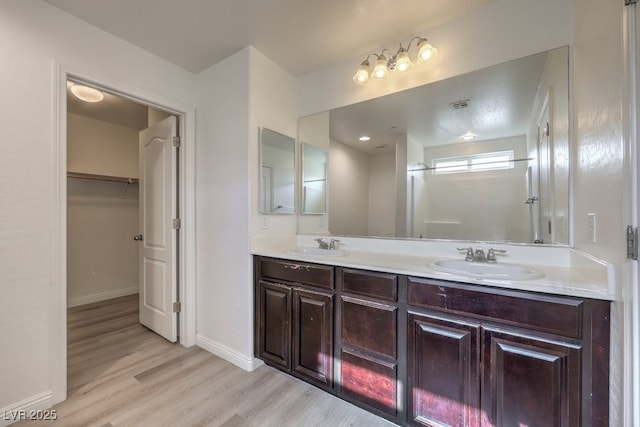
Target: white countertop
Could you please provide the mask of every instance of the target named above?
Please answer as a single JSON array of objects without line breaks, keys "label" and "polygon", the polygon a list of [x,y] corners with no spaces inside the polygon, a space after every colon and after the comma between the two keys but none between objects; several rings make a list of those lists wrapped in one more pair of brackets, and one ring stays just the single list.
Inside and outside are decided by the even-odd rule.
[{"label": "white countertop", "polygon": [[[295,248],[306,247],[318,247],[314,240],[317,236],[291,236],[280,238],[261,238],[252,240],[252,254],[284,259],[407,275],[417,277],[430,278],[511,289],[607,300],[615,300],[615,280],[613,266],[607,263],[567,247],[534,247],[523,245],[515,245],[473,242],[424,241],[348,238],[340,237],[340,248],[348,253],[344,256],[315,256],[301,255],[294,252]],[[506,254],[498,257],[498,263],[503,262],[515,263],[527,266],[544,274],[542,278],[526,280],[499,280],[474,277],[462,274],[451,274],[436,270],[430,264],[439,259],[464,259],[464,253],[460,253],[457,247],[469,247],[486,249],[491,248],[508,250]]]}]

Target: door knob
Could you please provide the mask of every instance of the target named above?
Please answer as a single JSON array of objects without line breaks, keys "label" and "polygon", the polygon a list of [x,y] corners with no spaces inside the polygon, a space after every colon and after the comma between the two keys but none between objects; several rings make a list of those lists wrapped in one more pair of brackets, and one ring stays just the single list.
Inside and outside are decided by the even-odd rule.
[{"label": "door knob", "polygon": [[137,241],[141,241],[143,240],[143,236],[144,235],[140,234],[135,236],[134,235],[133,240]]}]

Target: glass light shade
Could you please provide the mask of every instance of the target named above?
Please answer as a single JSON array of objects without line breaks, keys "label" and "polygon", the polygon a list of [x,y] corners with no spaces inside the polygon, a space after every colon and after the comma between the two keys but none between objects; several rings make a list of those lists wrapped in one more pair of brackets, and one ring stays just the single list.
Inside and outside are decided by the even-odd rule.
[{"label": "glass light shade", "polygon": [[369,63],[368,61],[364,61],[360,66],[358,70],[353,77],[353,79],[356,83],[361,84],[365,83],[369,78]]},{"label": "glass light shade", "polygon": [[373,71],[374,78],[375,77],[379,79],[383,78],[387,75],[388,71],[387,67],[387,63],[384,57],[383,56],[379,56]]},{"label": "glass light shade", "polygon": [[430,60],[437,54],[438,51],[428,40],[424,39],[418,44],[418,63],[424,63]]},{"label": "glass light shade", "polygon": [[81,85],[74,85],[69,89],[77,98],[90,103],[101,102],[104,98],[104,94],[100,91],[94,88],[89,87]]},{"label": "glass light shade", "polygon": [[396,64],[395,71],[404,72],[410,69],[413,65],[413,64],[407,52],[404,48],[400,48],[396,56]]}]

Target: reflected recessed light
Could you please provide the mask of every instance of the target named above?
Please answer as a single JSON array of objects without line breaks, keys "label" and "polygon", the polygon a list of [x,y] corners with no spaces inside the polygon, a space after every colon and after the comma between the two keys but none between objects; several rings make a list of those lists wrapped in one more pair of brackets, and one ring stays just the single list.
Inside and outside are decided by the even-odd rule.
[{"label": "reflected recessed light", "polygon": [[370,137],[368,136],[362,136],[358,139],[361,141],[369,141],[370,139]]},{"label": "reflected recessed light", "polygon": [[460,136],[459,139],[466,141],[472,140],[476,138],[477,136],[477,135],[471,132],[466,132],[466,133]]},{"label": "reflected recessed light", "polygon": [[77,98],[86,102],[94,103],[102,101],[104,98],[104,94],[100,91],[94,88],[81,85],[75,84],[71,86],[70,90]]}]

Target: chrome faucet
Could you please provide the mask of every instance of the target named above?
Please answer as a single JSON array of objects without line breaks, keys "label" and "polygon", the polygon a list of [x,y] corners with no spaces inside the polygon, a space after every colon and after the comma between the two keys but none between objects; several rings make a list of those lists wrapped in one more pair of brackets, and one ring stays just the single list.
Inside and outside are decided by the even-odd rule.
[{"label": "chrome faucet", "polygon": [[487,262],[487,258],[483,249],[476,249],[474,255],[474,261],[477,262]]},{"label": "chrome faucet", "polygon": [[336,239],[332,239],[328,240],[324,238],[318,238],[314,240],[319,243],[319,249],[335,250],[340,242],[341,241]]},{"label": "chrome faucet", "polygon": [[498,253],[506,253],[506,250],[497,249],[489,248],[486,254],[483,249],[474,249],[471,247],[466,248],[458,248],[459,251],[466,251],[465,261],[472,262],[479,262],[496,263],[497,261],[495,254]]}]

